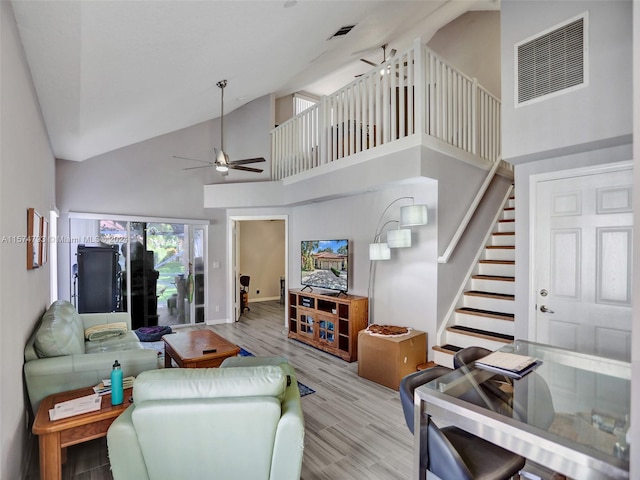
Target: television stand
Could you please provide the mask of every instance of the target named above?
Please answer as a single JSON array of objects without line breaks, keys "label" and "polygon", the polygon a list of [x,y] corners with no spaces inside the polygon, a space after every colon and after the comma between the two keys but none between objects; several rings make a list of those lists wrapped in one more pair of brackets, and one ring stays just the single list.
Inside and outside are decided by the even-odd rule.
[{"label": "television stand", "polygon": [[345,297],[349,297],[348,296],[347,292],[340,290],[342,291],[338,291],[326,292],[322,293],[322,295],[330,297],[339,297],[342,293]]},{"label": "television stand", "polygon": [[351,362],[356,361],[358,357],[357,343],[358,339],[358,332],[368,327],[368,298],[347,294],[342,291],[325,294],[305,292],[301,289],[294,289],[289,291],[289,311],[288,322],[289,330],[288,337],[302,342]]}]

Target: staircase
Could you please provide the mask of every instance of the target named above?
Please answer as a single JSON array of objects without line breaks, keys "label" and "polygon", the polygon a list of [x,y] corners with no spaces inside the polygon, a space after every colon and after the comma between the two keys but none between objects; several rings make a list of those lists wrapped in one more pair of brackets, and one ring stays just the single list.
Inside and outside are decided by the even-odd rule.
[{"label": "staircase", "polygon": [[515,199],[512,194],[508,199],[498,220],[483,253],[467,283],[466,288],[458,300],[458,306],[443,335],[441,345],[433,346],[435,363],[452,368],[454,354],[461,349],[470,346],[480,346],[494,350],[514,341],[515,259]]}]

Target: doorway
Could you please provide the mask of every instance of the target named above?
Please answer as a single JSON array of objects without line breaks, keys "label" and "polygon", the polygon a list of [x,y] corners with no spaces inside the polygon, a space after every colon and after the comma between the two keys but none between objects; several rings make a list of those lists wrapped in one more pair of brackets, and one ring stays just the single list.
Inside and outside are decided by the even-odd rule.
[{"label": "doorway", "polygon": [[[274,215],[270,216],[229,216],[229,273],[228,284],[229,300],[228,305],[229,317],[234,321],[241,320],[243,310],[242,293],[243,287],[240,283],[240,276],[248,277],[248,287],[244,287],[249,307],[251,302],[264,301],[277,301],[281,303],[285,312],[287,297],[285,293],[287,288],[288,256],[288,215]],[[287,326],[286,313],[283,314],[283,326]]]},{"label": "doorway", "polygon": [[627,162],[533,176],[531,182],[532,222],[534,245],[531,269],[535,296],[535,311],[532,324],[532,337],[534,341],[550,344],[577,351],[626,361],[630,361],[631,349],[631,283],[633,218],[632,205],[632,171],[630,162]]}]

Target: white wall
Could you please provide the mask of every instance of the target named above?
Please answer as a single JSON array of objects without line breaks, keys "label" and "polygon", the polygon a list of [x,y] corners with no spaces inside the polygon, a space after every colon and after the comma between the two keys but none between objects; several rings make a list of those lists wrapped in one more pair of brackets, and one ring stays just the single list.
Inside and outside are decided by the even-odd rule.
[{"label": "white wall", "polygon": [[[174,155],[207,160],[213,159],[213,148],[220,146],[220,123],[216,119],[142,142],[80,162],[58,160],[56,164],[56,188],[61,216],[59,234],[68,235],[68,212],[76,212],[188,219],[209,220],[209,305],[224,305],[225,291],[224,269],[212,269],[213,262],[219,262],[224,268],[224,251],[220,252],[222,244],[226,249],[224,211],[204,207],[203,184],[232,182],[244,179],[269,178],[269,132],[272,96],[265,96],[243,106],[225,117],[225,149],[232,160],[263,155],[268,162],[255,164],[266,170],[261,175],[233,170],[224,178],[211,167],[184,171],[186,167],[199,166],[198,162],[176,159]],[[61,298],[69,298],[69,248],[61,243],[58,274]],[[206,318],[212,320],[224,317],[224,312],[206,311]]]},{"label": "white wall", "polygon": [[[437,325],[451,305],[489,228],[511,181],[503,177],[496,177],[487,196],[482,202],[457,250],[446,265],[439,265],[436,258],[443,253],[487,174],[487,170],[470,165],[424,147],[417,147],[395,152],[360,163],[349,164],[346,168],[336,169],[319,177],[311,177],[300,181],[274,185],[281,194],[276,197],[275,206],[288,201],[294,206],[284,210],[289,212],[289,263],[288,288],[300,287],[300,241],[348,237],[352,242],[351,274],[349,288],[350,293],[367,296],[369,274],[368,245],[373,239],[376,224],[386,205],[406,191],[429,205],[429,226],[415,228],[414,239],[420,247],[395,251],[391,261],[376,263],[375,306],[374,321],[409,326],[430,331],[429,344],[434,345]],[[277,207],[256,208],[229,209],[228,216],[268,215],[278,211]],[[205,201],[219,191],[213,186],[205,190]],[[417,241],[426,235],[428,247]],[[261,199],[257,195],[250,204],[258,205]],[[250,196],[254,190],[240,189]]]},{"label": "white wall", "polygon": [[276,99],[275,104],[275,120],[277,126],[285,122],[294,116],[294,100],[293,93],[280,98]]},{"label": "white wall", "polygon": [[[501,209],[505,194],[512,182],[509,178],[495,176],[464,233],[447,263],[438,265],[438,302],[437,317],[439,322],[445,319],[446,315],[453,305],[461,286],[467,281],[467,275],[479,250],[483,247],[486,234],[494,225],[493,219]],[[444,253],[460,223],[469,208],[488,172],[480,171],[461,162],[451,164],[450,169],[441,173],[440,182],[438,226],[439,248],[439,256]]]},{"label": "white wall", "polygon": [[[556,1],[543,4],[537,1],[517,0],[504,0],[501,5],[502,95],[502,150],[504,159],[515,163],[570,154],[595,148],[629,143],[632,130],[632,115],[630,98],[632,93],[631,1]],[[518,108],[514,108],[514,44],[585,12],[589,11],[588,28],[588,86],[572,92]]]},{"label": "white wall", "polygon": [[[515,176],[517,221],[516,226],[516,298],[528,299],[530,295],[529,270],[530,241],[529,236],[529,180],[531,175],[580,167],[628,160],[632,158],[630,135],[632,128],[629,97],[631,93],[631,60],[630,2],[604,2],[596,1],[552,2],[553,8],[540,9],[536,2],[505,0],[502,5],[502,13],[503,145],[506,160],[516,160]],[[580,90],[517,109],[513,109],[513,44],[545,28],[553,26],[586,10],[589,12],[590,85]],[[527,338],[529,315],[527,301],[516,302],[516,337]],[[609,106],[603,110],[598,105],[602,96],[613,102],[618,111],[612,113]],[[628,55],[626,62],[613,68],[608,59]],[[513,155],[523,155],[513,159],[508,158],[507,145],[512,145]],[[575,108],[584,108],[589,107],[585,112],[571,112]],[[549,131],[549,124],[556,130],[552,136]],[[624,95],[623,102],[617,95]],[[585,103],[578,107],[575,102]]]},{"label": "white wall", "polygon": [[516,177],[515,187],[516,193],[516,280],[515,291],[516,298],[524,300],[516,302],[515,316],[517,320],[515,326],[516,338],[529,338],[529,319],[528,300],[532,293],[531,278],[532,273],[529,269],[529,258],[532,252],[532,244],[530,236],[530,222],[532,221],[530,207],[530,179],[532,175],[556,171],[631,160],[632,156],[632,148],[630,144],[621,146],[592,151],[521,164],[515,167]]},{"label": "white wall", "polygon": [[495,96],[499,98],[501,93],[500,62],[500,11],[472,11],[462,15],[443,27],[428,41],[427,45],[451,65],[469,77],[478,79],[478,82]]},{"label": "white wall", "polygon": [[[376,323],[408,326],[429,332],[429,343],[435,333],[437,293],[437,232],[438,189],[436,181],[425,179],[418,184],[393,186],[379,191],[293,208],[290,223],[289,288],[300,288],[300,241],[305,240],[344,238],[350,239],[350,264],[349,293],[356,295],[367,296],[369,274],[368,245],[373,242],[376,226],[385,207],[394,200],[403,196],[413,196],[416,202],[429,204],[430,225],[412,228],[412,248],[393,249],[390,261],[376,261],[374,317]],[[399,219],[399,207],[411,203],[402,201],[392,207],[382,221]]]},{"label": "white wall", "polygon": [[25,412],[28,407],[22,376],[24,346],[35,324],[49,304],[49,264],[35,270],[26,270],[26,245],[11,240],[12,236],[26,235],[26,211],[30,206],[46,216],[55,203],[54,184],[54,160],[38,102],[17,30],[10,2],[2,1],[0,5],[0,136],[0,235],[5,239],[0,245],[0,329],[3,333],[0,338],[0,441],[1,447],[0,478],[9,480],[21,478],[27,465],[25,455],[30,452],[27,446],[31,435],[25,425]]},{"label": "white wall", "polygon": [[[632,77],[631,1],[606,2],[598,1],[559,1],[547,3],[548,8],[540,8],[540,2],[502,0],[502,23],[503,149],[505,158],[516,161],[516,297],[523,300],[516,303],[516,337],[528,338],[528,299],[531,294],[529,263],[530,250],[529,227],[531,216],[529,209],[529,178],[535,174],[628,160],[638,157],[638,145],[631,143],[631,133],[640,134],[637,120],[640,102],[637,81],[634,89],[636,114],[633,118],[631,113]],[[513,44],[553,25],[589,10],[589,63],[589,86],[575,92],[517,109],[513,109]],[[640,430],[637,419],[640,415],[638,399],[640,395],[640,329],[633,328],[632,362],[633,366],[632,391],[632,445],[640,443]],[[636,2],[634,6],[635,72],[638,73],[639,33],[640,16]],[[640,298],[637,254],[634,261],[634,304]],[[632,455],[630,478],[640,478],[640,466],[637,455]],[[637,225],[640,205],[636,194],[634,215]],[[634,187],[640,186],[639,169],[634,169]],[[638,311],[634,308],[634,325],[638,325]],[[633,241],[638,252],[638,238],[636,234]]]},{"label": "white wall", "polygon": [[[633,241],[633,248],[635,252],[633,270],[633,304],[637,307],[633,308],[632,320],[635,327],[632,332],[632,380],[631,405],[637,406],[632,410],[631,445],[640,445],[640,395],[640,309],[636,306],[640,305],[640,254],[640,235],[635,234]],[[636,1],[633,8],[633,74],[636,79],[640,78],[640,6]],[[633,132],[636,139],[640,138],[640,84],[637,80],[634,84],[633,95],[634,126]],[[630,468],[630,478],[640,478],[640,455],[631,455]],[[640,196],[636,193],[634,197],[634,225],[640,225]],[[640,189],[640,168],[634,168],[634,189],[637,193]],[[640,142],[636,141],[633,146],[633,153],[634,163],[640,159]]]}]

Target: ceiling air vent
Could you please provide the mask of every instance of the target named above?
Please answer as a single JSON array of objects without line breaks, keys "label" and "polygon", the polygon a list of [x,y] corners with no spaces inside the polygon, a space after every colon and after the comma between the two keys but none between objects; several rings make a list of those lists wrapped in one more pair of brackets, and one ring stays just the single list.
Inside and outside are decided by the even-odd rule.
[{"label": "ceiling air vent", "polygon": [[587,34],[587,12],[580,16],[544,32],[532,39],[528,39],[515,45],[517,81],[516,82],[516,105],[521,105],[541,98],[559,94],[586,85],[587,81],[586,58]]},{"label": "ceiling air vent", "polygon": [[355,25],[351,25],[343,26],[335,33],[329,38],[332,38],[346,35],[357,25],[353,24]]}]

